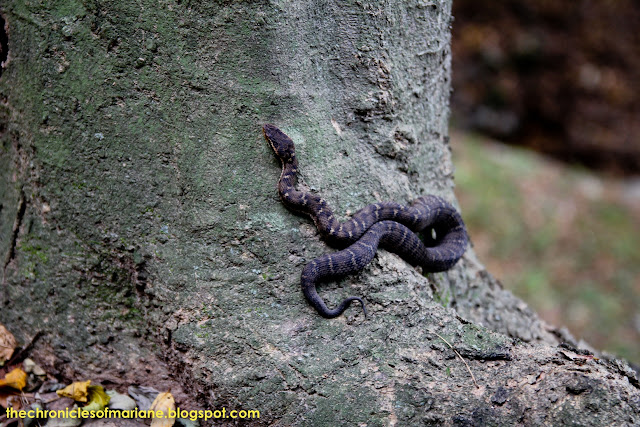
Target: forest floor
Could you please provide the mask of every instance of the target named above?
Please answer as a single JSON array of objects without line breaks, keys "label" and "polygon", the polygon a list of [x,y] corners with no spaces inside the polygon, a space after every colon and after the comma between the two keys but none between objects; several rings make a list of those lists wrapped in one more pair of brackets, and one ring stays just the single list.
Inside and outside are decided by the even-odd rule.
[{"label": "forest floor", "polygon": [[456,182],[456,193],[476,252],[489,271],[508,289],[528,303],[550,324],[567,326],[577,339],[583,339],[596,348],[624,357],[636,365],[640,364],[640,231],[640,178],[630,179],[613,178],[559,162],[528,150],[500,144],[484,137],[452,130],[451,136]]}]

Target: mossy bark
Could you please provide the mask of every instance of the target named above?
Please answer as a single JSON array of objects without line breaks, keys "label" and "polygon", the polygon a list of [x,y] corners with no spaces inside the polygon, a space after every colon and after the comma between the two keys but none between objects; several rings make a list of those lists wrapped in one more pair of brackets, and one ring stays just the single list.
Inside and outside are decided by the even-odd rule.
[{"label": "mossy bark", "polygon": [[[384,250],[362,274],[320,288],[331,305],[349,293],[365,297],[371,316],[366,320],[355,306],[335,321],[323,319],[304,301],[298,282],[303,263],[329,251],[309,220],[284,209],[274,188],[281,168],[261,134],[261,124],[271,121],[296,141],[304,186],[324,196],[342,217],[378,199],[408,202],[422,194],[434,193],[453,201],[453,173],[447,136],[450,77],[450,1],[270,1],[241,2],[137,1],[82,1],[34,2],[14,0],[0,8],[8,24],[9,54],[0,80],[2,139],[0,204],[0,250],[3,256],[1,321],[25,344],[40,331],[32,353],[49,371],[73,379],[84,378],[121,384],[140,383],[173,390],[181,407],[260,409],[262,423],[325,425],[506,424],[524,422],[596,424],[600,421],[639,422],[640,398],[636,376],[623,362],[598,361],[555,347],[563,335],[542,323],[526,305],[499,287],[470,251],[451,272],[423,275]],[[465,358],[478,384],[477,389],[466,367],[447,343]]]}]

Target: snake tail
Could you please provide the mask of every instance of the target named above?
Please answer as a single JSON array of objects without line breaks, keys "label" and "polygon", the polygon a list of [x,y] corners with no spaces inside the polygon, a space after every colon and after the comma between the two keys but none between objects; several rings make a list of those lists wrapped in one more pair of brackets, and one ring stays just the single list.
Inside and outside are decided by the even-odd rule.
[{"label": "snake tail", "polygon": [[426,271],[433,272],[445,271],[452,267],[462,255],[466,247],[467,237],[463,224],[459,216],[444,216],[440,219],[447,231],[444,235],[436,236],[436,245],[432,247],[427,247],[418,236],[405,226],[393,221],[382,221],[375,224],[355,243],[343,250],[316,258],[304,267],[301,277],[301,284],[304,296],[320,315],[326,318],[333,318],[342,314],[349,306],[352,301],[356,300],[360,302],[366,315],[365,303],[358,297],[349,297],[341,302],[337,308],[329,309],[317,292],[316,284],[321,281],[325,281],[361,271],[374,257],[379,246],[397,254],[412,265],[421,265]]}]

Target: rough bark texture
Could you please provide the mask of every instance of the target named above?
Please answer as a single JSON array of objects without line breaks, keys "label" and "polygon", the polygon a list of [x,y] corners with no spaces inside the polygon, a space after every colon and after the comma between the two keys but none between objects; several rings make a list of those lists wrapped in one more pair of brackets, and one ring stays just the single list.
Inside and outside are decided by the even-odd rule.
[{"label": "rough bark texture", "polygon": [[[562,423],[576,425],[640,423],[640,393],[636,375],[623,361],[597,360],[556,344],[571,337],[547,327],[524,303],[500,288],[470,251],[450,273],[423,275],[384,250],[362,274],[322,286],[320,292],[332,305],[351,293],[366,298],[371,315],[367,320],[355,306],[335,321],[323,319],[304,301],[298,285],[303,263],[330,250],[319,238],[311,222],[284,209],[274,189],[280,166],[261,135],[260,124],[271,121],[296,141],[304,185],[324,196],[341,216],[377,200],[406,201],[431,192],[453,201],[453,172],[447,139],[450,62],[450,1],[274,1],[270,2],[90,1],[31,2],[14,0],[1,7],[8,26],[9,57],[0,80],[2,137],[0,205],[1,250],[3,261],[1,321],[25,344],[40,330],[43,334],[34,345],[34,355],[48,370],[69,378],[83,377],[119,384],[140,383],[173,390],[181,407],[259,409],[262,424],[367,425]],[[478,382],[477,389],[467,369],[444,339],[464,357]]]}]

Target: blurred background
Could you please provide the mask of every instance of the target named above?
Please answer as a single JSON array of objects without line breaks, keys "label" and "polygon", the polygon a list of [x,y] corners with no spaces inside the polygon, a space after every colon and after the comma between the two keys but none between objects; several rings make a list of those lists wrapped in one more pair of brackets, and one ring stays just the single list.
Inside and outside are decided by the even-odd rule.
[{"label": "blurred background", "polygon": [[482,261],[505,287],[524,299],[550,323],[567,326],[573,334],[598,348],[624,357],[640,366],[640,30],[640,2],[633,0],[581,0],[570,2],[551,0],[454,0],[453,50],[452,141],[456,171],[456,191],[476,249]]}]

